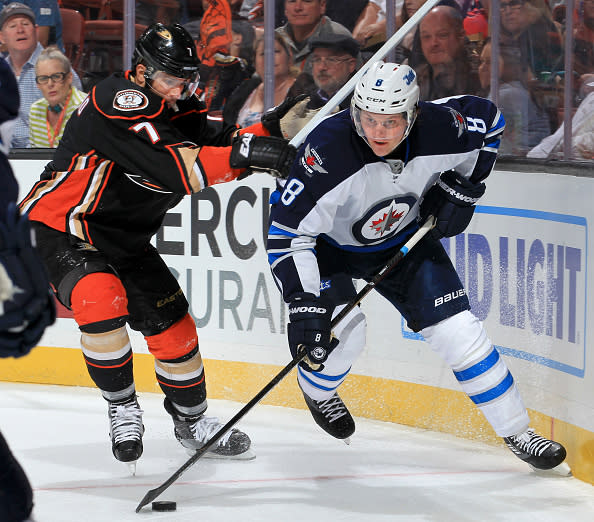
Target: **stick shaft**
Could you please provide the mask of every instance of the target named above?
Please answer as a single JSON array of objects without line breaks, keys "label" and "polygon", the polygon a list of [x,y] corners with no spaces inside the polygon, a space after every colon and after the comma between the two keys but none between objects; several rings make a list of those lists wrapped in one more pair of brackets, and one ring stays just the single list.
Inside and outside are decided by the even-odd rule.
[{"label": "stick shaft", "polygon": [[[298,355],[286,366],[245,405],[241,409],[236,415],[214,434],[208,441],[162,484],[156,488],[149,490],[136,509],[137,514],[145,506],[154,500],[180,478],[182,474],[204,455],[209,448],[213,445],[271,391],[305,356],[304,352]],[[336,327],[349,312],[356,307],[367,294],[386,276],[434,225],[434,219],[431,215],[427,220],[384,267],[331,322],[332,328]]]},{"label": "stick shaft", "polygon": [[391,49],[398,45],[410,30],[417,25],[425,14],[437,4],[441,0],[428,0],[419,9],[402,27],[387,40],[384,44],[361,68],[316,114],[291,140],[290,144],[296,147],[300,146],[311,131],[327,116],[331,114],[332,110],[344,100],[354,88],[356,84],[373,63],[385,57]]}]

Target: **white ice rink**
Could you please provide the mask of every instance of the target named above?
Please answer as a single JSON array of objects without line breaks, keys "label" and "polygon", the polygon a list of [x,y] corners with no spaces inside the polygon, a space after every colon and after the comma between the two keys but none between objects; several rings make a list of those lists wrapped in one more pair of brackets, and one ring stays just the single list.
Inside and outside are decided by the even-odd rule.
[{"label": "white ice rink", "polygon": [[[239,425],[251,436],[257,459],[250,461],[223,461],[202,458],[158,499],[177,501],[176,513],[156,513],[146,506],[138,515],[134,510],[147,491],[161,485],[188,457],[173,437],[171,420],[163,409],[161,395],[142,393],[138,399],[145,412],[144,454],[133,478],[126,466],[113,460],[109,441],[105,403],[96,390],[86,388],[0,383],[0,428],[33,484],[35,497],[34,520],[38,522],[126,522],[130,521],[223,522],[446,521],[553,521],[590,522],[594,520],[594,487],[574,478],[544,477],[535,474],[505,448],[490,446],[449,436],[377,421],[357,419],[357,428],[350,447],[326,435],[313,423],[308,411],[257,405]],[[226,421],[242,407],[236,403],[212,400],[208,412]]]}]

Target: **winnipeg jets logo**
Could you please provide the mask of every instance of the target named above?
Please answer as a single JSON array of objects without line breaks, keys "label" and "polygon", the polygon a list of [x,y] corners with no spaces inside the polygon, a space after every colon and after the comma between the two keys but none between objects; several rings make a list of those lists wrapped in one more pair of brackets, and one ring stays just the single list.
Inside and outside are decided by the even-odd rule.
[{"label": "winnipeg jets logo", "polygon": [[304,154],[301,159],[301,163],[307,173],[311,176],[316,172],[321,173],[326,173],[328,172],[322,167],[323,161],[315,149],[311,148],[309,142],[305,149]]},{"label": "winnipeg jets logo", "polygon": [[416,201],[415,197],[411,195],[407,195],[396,198],[392,198],[378,202],[374,205],[357,221],[353,224],[351,230],[355,238],[361,243],[366,245],[383,241],[392,237],[400,230],[401,230],[406,218]]},{"label": "winnipeg jets logo", "polygon": [[393,206],[376,221],[372,221],[370,228],[374,229],[379,236],[383,236],[383,235],[391,230],[393,226],[399,222],[404,214],[404,211],[395,209]]},{"label": "winnipeg jets logo", "polygon": [[462,134],[467,128],[466,120],[464,118],[459,112],[452,108],[448,108],[453,118],[453,126],[457,127],[458,131],[458,139]]}]

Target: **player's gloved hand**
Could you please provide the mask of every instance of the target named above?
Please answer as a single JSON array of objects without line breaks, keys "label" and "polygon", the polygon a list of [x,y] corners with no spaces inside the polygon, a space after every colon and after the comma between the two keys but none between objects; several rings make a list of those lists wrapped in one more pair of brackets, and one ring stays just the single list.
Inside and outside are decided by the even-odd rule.
[{"label": "player's gloved hand", "polygon": [[275,107],[273,107],[264,112],[261,118],[262,125],[270,132],[272,136],[281,137],[287,139],[291,139],[295,136],[288,133],[287,124],[295,118],[296,111],[300,111],[302,106],[304,108],[307,103],[308,97],[305,93],[300,95],[286,98],[282,103]]},{"label": "player's gloved hand", "polygon": [[484,183],[472,183],[454,170],[443,172],[435,185],[426,192],[420,207],[420,217],[424,221],[432,214],[436,219],[436,224],[431,234],[437,238],[454,236],[464,231],[468,225],[473,215],[476,203],[484,193],[486,188]]},{"label": "player's gloved hand", "polygon": [[0,223],[0,305],[2,313],[0,315],[0,357],[19,357],[27,354],[39,341],[46,327],[55,321],[55,307],[44,265],[32,243],[30,226],[27,217],[20,215],[14,203],[10,203],[7,210],[5,223]]},{"label": "player's gloved hand", "polygon": [[309,295],[295,300],[290,303],[289,310],[288,341],[293,358],[304,349],[307,355],[299,365],[309,371],[314,370],[319,371],[324,368],[323,364],[335,347],[339,344],[339,340],[332,336],[331,327],[331,320],[334,306],[327,300]]},{"label": "player's gloved hand", "polygon": [[[297,149],[291,145],[284,139],[271,136],[269,137],[257,136],[249,133],[245,133],[234,138],[232,144],[230,159],[231,168],[238,169],[267,170],[275,177],[282,178],[287,178],[297,153]],[[249,170],[248,174],[240,176],[238,179],[242,179],[251,173]]]}]

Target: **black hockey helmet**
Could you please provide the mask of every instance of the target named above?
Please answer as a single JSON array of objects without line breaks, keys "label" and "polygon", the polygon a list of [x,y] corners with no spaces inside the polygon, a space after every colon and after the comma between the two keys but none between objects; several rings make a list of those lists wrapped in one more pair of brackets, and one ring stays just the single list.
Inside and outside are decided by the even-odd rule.
[{"label": "black hockey helmet", "polygon": [[200,62],[198,58],[194,41],[185,28],[178,24],[166,25],[159,23],[154,23],[146,29],[136,42],[132,60],[134,70],[139,63],[144,65],[148,68],[144,76],[150,81],[156,72],[162,71],[177,78],[182,78],[194,83],[198,81],[198,71]]}]

